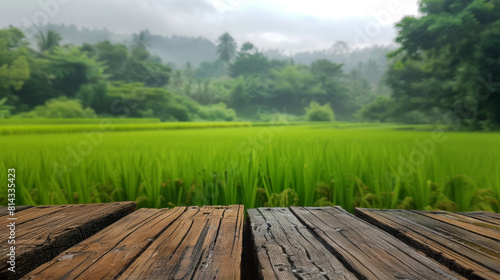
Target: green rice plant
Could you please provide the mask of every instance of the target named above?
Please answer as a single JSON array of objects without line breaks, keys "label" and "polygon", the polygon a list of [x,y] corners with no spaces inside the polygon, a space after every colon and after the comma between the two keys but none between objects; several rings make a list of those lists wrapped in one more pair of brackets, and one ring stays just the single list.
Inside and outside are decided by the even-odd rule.
[{"label": "green rice plant", "polygon": [[[336,127],[313,124],[280,127],[251,127],[249,123],[152,123],[148,124],[116,124],[115,129],[102,131],[102,140],[92,142],[85,131],[96,128],[95,124],[65,125],[10,125],[10,130],[20,129],[24,134],[3,134],[0,138],[0,181],[7,181],[7,168],[16,168],[17,203],[34,205],[74,203],[88,203],[131,200],[137,202],[140,207],[169,207],[187,205],[244,204],[246,208],[265,206],[322,206],[339,205],[350,211],[357,207],[417,209],[464,211],[481,210],[499,212],[500,195],[500,133],[488,133],[446,132],[446,141],[435,143],[432,151],[423,151],[416,142],[431,138],[432,130],[403,130],[397,125]],[[0,204],[7,205],[7,187],[0,190]],[[50,126],[47,132],[36,130]],[[67,127],[69,134],[66,129],[58,130],[52,127]],[[416,151],[422,154],[421,158],[416,157]]]},{"label": "green rice plant", "polygon": [[163,130],[180,129],[196,129],[222,127],[242,127],[251,126],[251,123],[243,122],[193,122],[157,123],[125,123],[115,122],[115,119],[103,119],[98,122],[100,123],[90,124],[83,124],[79,125],[71,124],[54,124],[24,125],[14,125],[0,126],[0,135],[39,134],[79,133],[83,132],[94,131],[108,132],[129,131]]},{"label": "green rice plant", "polygon": [[[0,125],[45,125],[68,124],[98,124],[103,120],[98,118],[88,118],[84,119],[80,118],[50,118],[52,119],[44,118],[25,119],[11,118],[6,119],[0,119]],[[121,124],[139,124],[158,123],[162,122],[158,119],[154,118],[110,118],[112,123]]]}]

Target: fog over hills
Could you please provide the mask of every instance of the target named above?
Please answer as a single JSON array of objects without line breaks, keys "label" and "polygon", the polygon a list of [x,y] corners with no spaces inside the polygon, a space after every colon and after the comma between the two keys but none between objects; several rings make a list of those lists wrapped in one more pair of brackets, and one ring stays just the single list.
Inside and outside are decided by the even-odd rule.
[{"label": "fog over hills", "polygon": [[[309,0],[307,3],[281,0],[168,0],[162,1],[128,0],[86,1],[48,0],[44,1],[32,0],[18,1],[0,0],[0,6],[4,12],[0,18],[0,27],[16,26],[25,29],[31,25],[44,28],[48,24],[62,34],[64,41],[76,44],[85,41],[90,43],[106,40],[114,42],[128,42],[132,34],[149,29],[151,36],[151,45],[149,50],[163,59],[180,67],[189,61],[195,66],[204,61],[213,61],[216,57],[214,53],[215,42],[220,35],[228,31],[240,46],[247,41],[252,43],[269,56],[277,58],[290,57],[300,63],[309,63],[315,58],[339,59],[331,55],[337,52],[327,51],[338,41],[346,42],[351,50],[381,45],[393,45],[396,32],[393,25],[407,15],[418,15],[418,1],[360,0],[336,1]],[[347,69],[354,67],[359,61],[358,53],[344,60]]]},{"label": "fog over hills", "polygon": [[[360,67],[360,63],[367,63],[371,60],[377,64],[379,72],[383,72],[387,63],[385,55],[390,51],[394,50],[398,46],[392,45],[375,45],[370,47],[360,48],[356,48],[350,47],[347,43],[339,41],[330,48],[310,51],[299,52],[291,54],[287,53],[283,50],[261,48],[258,44],[256,47],[271,59],[287,60],[291,59],[298,64],[309,64],[318,59],[326,58],[338,63],[344,63],[344,71],[348,71]],[[153,54],[161,58],[163,62],[171,64],[174,68],[181,69],[189,62],[192,66],[197,66],[204,62],[209,62],[217,60],[216,47],[216,42],[210,40],[202,37],[193,37],[177,35],[167,36],[158,35],[148,31],[150,40],[148,50]],[[120,33],[113,32],[107,29],[92,29],[85,27],[79,27],[75,25],[54,24],[50,24],[39,28],[42,31],[52,30],[60,33],[63,39],[62,43],[67,44],[80,45],[83,43],[88,43],[93,44],[102,41],[108,40],[113,43],[121,43],[127,46],[131,44],[132,38],[132,34]],[[36,46],[36,40],[33,38],[29,38],[33,47]],[[240,47],[245,42],[237,42]]]}]

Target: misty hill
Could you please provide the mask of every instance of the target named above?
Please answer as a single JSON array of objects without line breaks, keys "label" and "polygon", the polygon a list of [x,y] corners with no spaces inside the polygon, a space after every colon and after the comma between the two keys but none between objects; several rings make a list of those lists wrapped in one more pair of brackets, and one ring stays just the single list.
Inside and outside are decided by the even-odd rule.
[{"label": "misty hill", "polygon": [[271,59],[293,59],[295,64],[301,64],[310,65],[315,61],[321,59],[327,59],[336,63],[342,63],[344,73],[362,77],[373,83],[377,83],[384,73],[388,65],[387,61],[386,54],[397,49],[397,46],[382,46],[376,45],[371,47],[354,49],[350,49],[348,45],[343,42],[336,42],[330,49],[310,52],[303,52],[297,53],[291,56],[286,56],[282,52],[275,50],[268,50],[263,53]]},{"label": "misty hill", "polygon": [[[371,81],[376,83],[387,67],[386,54],[396,49],[396,46],[376,46],[360,49],[353,49],[345,43],[341,42],[337,42],[330,49],[307,52],[302,52],[291,55],[285,55],[283,51],[275,50],[267,50],[263,51],[265,55],[271,59],[287,60],[292,59],[295,64],[304,64],[309,65],[316,60],[321,59],[328,59],[334,62],[344,64],[343,70],[347,73],[356,70]],[[205,38],[199,37],[191,37],[174,35],[172,36],[163,36],[150,33],[146,30],[149,36],[149,44],[148,49],[151,53],[160,57],[165,63],[169,63],[176,68],[181,69],[189,62],[195,67],[199,66],[203,62],[211,62],[217,60],[216,47],[215,43]],[[121,43],[126,45],[130,45],[132,38],[132,34],[118,34],[106,29],[90,29],[73,25],[60,25],[50,24],[40,28],[43,31],[52,30],[60,33],[63,39],[62,44],[69,44],[80,45],[83,43],[88,43],[93,44],[101,41],[108,40],[113,43]],[[35,38],[30,38],[34,47],[35,45]],[[238,42],[240,46],[244,42]]]},{"label": "misty hill", "polygon": [[[149,34],[150,43],[148,49],[151,53],[158,56],[166,63],[170,63],[177,68],[181,68],[189,62],[196,67],[204,61],[213,61],[217,59],[216,50],[216,45],[209,40],[201,37],[169,36],[171,37]],[[121,43],[126,45],[130,45],[132,38],[132,34],[118,34],[105,29],[90,29],[83,27],[78,27],[74,25],[60,25],[50,24],[39,28],[44,32],[51,30],[58,32],[63,37],[62,44],[69,44],[80,45],[84,43],[94,44],[103,41],[108,40],[113,43]],[[34,39],[30,37],[32,45],[36,45]]]}]

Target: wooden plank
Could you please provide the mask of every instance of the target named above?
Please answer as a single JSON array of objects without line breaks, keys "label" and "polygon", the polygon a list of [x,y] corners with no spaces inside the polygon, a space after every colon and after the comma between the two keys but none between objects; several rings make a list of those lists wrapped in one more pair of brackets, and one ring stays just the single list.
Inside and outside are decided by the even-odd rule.
[{"label": "wooden plank", "polygon": [[468,224],[466,228],[461,228],[468,223],[463,220],[453,220],[433,212],[394,210],[356,209],[356,213],[364,219],[386,230],[402,240],[410,244],[435,259],[469,278],[476,279],[500,279],[500,241],[483,236],[485,235],[494,236],[496,231],[492,230],[481,235],[473,231],[478,231],[477,226]]},{"label": "wooden plank", "polygon": [[316,234],[329,249],[347,266],[356,271],[356,274],[363,278],[370,279],[457,279],[461,278],[458,274],[424,256],[409,246],[387,233],[357,218],[351,214],[338,207],[325,207],[311,208],[291,207],[292,211],[299,219],[303,223]]},{"label": "wooden plank", "polygon": [[500,225],[500,215],[499,213],[495,213],[480,211],[476,211],[478,212],[463,212],[459,214],[463,215],[487,222],[492,224],[499,225]]},{"label": "wooden plank", "polygon": [[414,211],[422,215],[424,215],[436,220],[452,225],[483,236],[490,238],[494,240],[500,240],[500,225],[496,225],[464,215],[443,211]]},{"label": "wooden plank", "polygon": [[240,279],[241,271],[240,271],[242,247],[242,228],[244,212],[242,205],[232,205],[230,206],[219,206],[191,207],[177,220],[170,226],[123,272],[118,279],[213,279],[217,278],[226,279]]},{"label": "wooden plank", "polygon": [[214,279],[218,278],[223,279],[239,279],[241,275],[241,266],[243,237],[244,205],[232,206],[228,209],[226,209],[220,222],[216,240],[212,252],[208,251],[202,256],[203,260],[200,267],[195,273],[193,279]]},{"label": "wooden plank", "polygon": [[124,216],[132,212],[136,207],[134,202],[116,202],[116,203],[69,205],[34,207],[23,211],[15,215],[16,221],[16,264],[15,273],[8,271],[7,256],[8,249],[7,240],[9,230],[4,224],[0,230],[1,255],[0,260],[0,279],[16,279],[53,258],[63,251],[90,236]]},{"label": "wooden plank", "polygon": [[14,215],[17,220],[16,225],[23,225],[27,223],[32,224],[36,221],[43,225],[43,220],[46,215],[52,214],[61,211],[70,207],[73,205],[48,205],[44,206],[40,206],[34,207],[27,209],[29,211],[23,211]]},{"label": "wooden plank", "polygon": [[[16,206],[15,209],[15,215],[17,215],[17,213],[30,208],[34,206],[26,205],[24,206]],[[1,208],[0,206],[0,216],[8,215],[11,212],[7,209],[10,208],[6,206],[2,206]]]},{"label": "wooden plank", "polygon": [[252,237],[258,260],[260,265],[259,274],[264,279],[357,279],[357,277],[352,273],[329,251],[311,233],[293,214],[288,208],[261,208],[247,210],[251,225]]},{"label": "wooden plank", "polygon": [[179,207],[174,209],[140,209],[131,214],[126,216],[115,223],[89,238],[62,253],[50,262],[39,267],[25,276],[24,279],[74,279],[79,277],[82,279],[110,279],[114,278],[118,275],[127,267],[167,228],[177,219],[179,218],[186,209],[185,207]]}]

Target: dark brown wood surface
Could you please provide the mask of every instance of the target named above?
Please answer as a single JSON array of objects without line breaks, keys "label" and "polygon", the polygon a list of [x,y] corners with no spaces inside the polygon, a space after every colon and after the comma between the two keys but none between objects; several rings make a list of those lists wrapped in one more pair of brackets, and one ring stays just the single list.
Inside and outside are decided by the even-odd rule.
[{"label": "dark brown wood surface", "polygon": [[46,206],[33,207],[15,214],[16,232],[16,262],[15,273],[8,271],[7,254],[9,247],[7,241],[9,230],[3,221],[0,230],[0,242],[1,246],[0,255],[0,279],[16,279],[42,264],[51,260],[60,253],[90,236],[135,210],[135,202],[118,202],[114,203]]},{"label": "dark brown wood surface", "polygon": [[141,209],[127,216],[93,236],[60,254],[52,261],[41,266],[25,276],[25,279],[141,279],[239,279],[241,272],[240,268],[242,247],[243,206],[215,206],[166,209]]},{"label": "dark brown wood surface", "polygon": [[357,279],[357,277],[352,273],[306,228],[288,208],[260,208],[247,210],[249,216],[252,235],[257,257],[261,268],[259,272],[260,276],[265,279]]},{"label": "dark brown wood surface", "polygon": [[459,272],[466,277],[473,279],[500,279],[500,226],[495,224],[493,215],[483,213],[476,218],[476,214],[459,214],[440,211],[433,212],[425,211],[390,210],[362,209],[356,209],[357,215],[379,227],[386,230],[405,242],[414,246],[436,260]]},{"label": "dark brown wood surface", "polygon": [[[18,212],[34,207],[32,206],[27,205],[23,206],[16,206],[14,211],[16,215]],[[0,216],[8,215],[10,212],[7,206],[4,206],[0,207]]]}]

